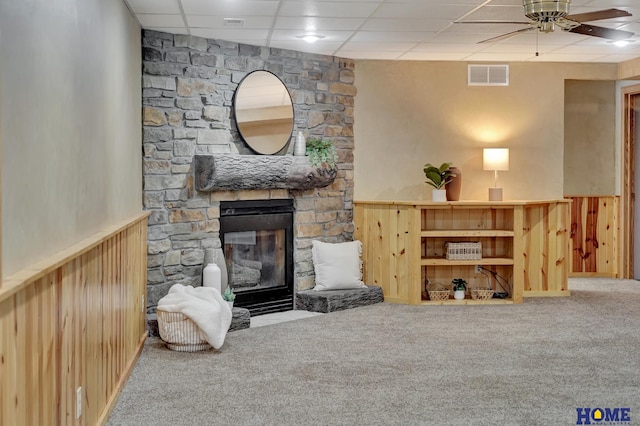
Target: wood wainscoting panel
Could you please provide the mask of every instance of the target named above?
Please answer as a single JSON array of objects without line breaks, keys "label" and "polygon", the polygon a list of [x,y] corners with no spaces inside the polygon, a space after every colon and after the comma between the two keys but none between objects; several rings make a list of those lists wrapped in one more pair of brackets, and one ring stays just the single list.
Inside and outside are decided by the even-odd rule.
[{"label": "wood wainscoting panel", "polygon": [[[42,262],[9,278],[9,284],[0,289],[0,398],[0,425],[92,425],[105,423],[140,352],[146,336],[145,314],[146,284],[147,212],[115,226],[52,258],[50,262]],[[76,406],[76,390],[82,386],[82,415],[77,419]]]},{"label": "wood wainscoting panel", "polygon": [[577,277],[618,277],[618,258],[619,252],[618,243],[619,221],[619,196],[566,196],[572,200],[571,213],[571,234],[570,243],[571,257],[570,276]]},{"label": "wood wainscoting panel", "polygon": [[568,253],[569,247],[569,207],[567,202],[548,202],[550,203],[526,205],[524,209],[523,238],[524,297],[556,296],[570,295],[567,284],[569,265]]},{"label": "wood wainscoting panel", "polygon": [[386,301],[398,303],[409,303],[418,304],[420,300],[420,285],[410,287],[409,283],[419,279],[415,272],[415,265],[420,262],[419,227],[419,213],[410,206],[385,204],[366,205],[354,205],[355,239],[362,241],[363,249],[363,279],[366,284],[382,287],[384,295]]}]

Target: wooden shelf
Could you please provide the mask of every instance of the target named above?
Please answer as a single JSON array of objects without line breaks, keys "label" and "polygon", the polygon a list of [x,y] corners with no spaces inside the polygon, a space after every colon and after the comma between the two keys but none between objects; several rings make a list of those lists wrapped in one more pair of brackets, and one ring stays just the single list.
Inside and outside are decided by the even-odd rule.
[{"label": "wooden shelf", "polygon": [[506,299],[497,299],[479,300],[471,299],[457,300],[453,299],[438,301],[422,300],[420,304],[423,305],[499,305],[514,304],[514,301],[510,298]]},{"label": "wooden shelf", "polygon": [[[416,201],[356,201],[354,205],[355,238],[363,242],[364,281],[383,288],[385,301],[418,305],[451,305],[522,304],[525,282],[528,287],[526,293],[533,295],[546,294],[555,296],[566,293],[569,257],[569,200],[533,200],[496,202],[468,201],[443,203]],[[511,294],[508,299],[431,301],[422,299],[421,294],[426,282],[449,284],[455,278],[465,278],[470,286],[488,283],[496,289],[507,285]],[[476,241],[482,243],[482,260],[446,260],[446,242],[459,242]],[[482,265],[486,271],[475,272],[475,265]]]},{"label": "wooden shelf", "polygon": [[513,265],[515,261],[511,258],[487,258],[472,260],[449,260],[445,258],[423,258],[421,261],[421,265],[426,266],[445,266],[468,265],[484,265],[488,266],[495,265]]},{"label": "wooden shelf", "polygon": [[514,231],[510,230],[426,230],[421,232],[421,236],[429,238],[444,237],[448,238],[465,237],[487,238],[494,237],[514,237]]}]

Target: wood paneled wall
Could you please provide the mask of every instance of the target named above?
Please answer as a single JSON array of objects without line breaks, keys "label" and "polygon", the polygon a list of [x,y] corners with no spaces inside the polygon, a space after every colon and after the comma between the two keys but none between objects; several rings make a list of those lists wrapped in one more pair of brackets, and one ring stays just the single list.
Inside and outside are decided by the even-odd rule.
[{"label": "wood paneled wall", "polygon": [[523,297],[569,296],[568,285],[569,257],[569,216],[570,208],[567,201],[552,202],[534,203],[526,205],[524,211],[522,238],[523,242],[522,248],[516,248],[514,252],[523,254],[515,259],[521,258],[523,273]]},{"label": "wood paneled wall", "polygon": [[[121,389],[126,381],[142,348],[146,335],[145,311],[146,287],[147,212],[111,227],[57,255],[9,277],[0,290],[0,425],[92,425],[105,423]],[[82,415],[76,418],[76,389],[82,386]]]},{"label": "wood paneled wall", "polygon": [[619,224],[619,196],[566,196],[572,200],[571,213],[571,258],[570,276],[618,277],[618,256],[620,255],[618,246]]}]

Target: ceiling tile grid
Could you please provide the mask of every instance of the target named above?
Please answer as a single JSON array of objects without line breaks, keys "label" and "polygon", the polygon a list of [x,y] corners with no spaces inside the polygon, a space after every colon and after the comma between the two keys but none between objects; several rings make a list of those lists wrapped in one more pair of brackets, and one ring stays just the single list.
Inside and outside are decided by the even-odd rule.
[{"label": "ceiling tile grid", "polygon": [[[613,8],[630,12],[631,16],[592,21],[585,24],[635,33],[624,47],[615,46],[611,40],[568,32],[557,27],[550,33],[540,32],[524,14],[522,0],[226,0],[124,0],[143,28],[181,34],[358,59],[424,60],[435,61],[511,61],[618,62],[640,57],[640,5],[638,0],[572,0],[570,14],[588,13]],[[308,33],[321,37],[314,43],[308,43],[300,38]],[[504,34],[517,31],[514,35],[502,38]],[[496,41],[482,42],[498,36]]]}]

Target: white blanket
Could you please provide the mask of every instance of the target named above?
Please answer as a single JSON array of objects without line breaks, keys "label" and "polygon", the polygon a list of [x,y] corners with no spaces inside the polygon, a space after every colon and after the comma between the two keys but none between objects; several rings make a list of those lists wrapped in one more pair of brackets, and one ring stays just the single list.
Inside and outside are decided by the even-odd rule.
[{"label": "white blanket", "polygon": [[226,335],[231,323],[232,315],[230,307],[223,299],[220,293],[216,288],[210,287],[200,287],[184,286],[180,284],[175,284],[169,290],[168,294],[158,301],[158,309],[170,312],[179,312],[191,319],[197,325],[200,330],[201,336],[212,346],[218,350],[223,344]]}]

